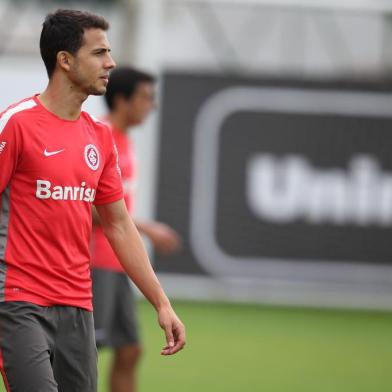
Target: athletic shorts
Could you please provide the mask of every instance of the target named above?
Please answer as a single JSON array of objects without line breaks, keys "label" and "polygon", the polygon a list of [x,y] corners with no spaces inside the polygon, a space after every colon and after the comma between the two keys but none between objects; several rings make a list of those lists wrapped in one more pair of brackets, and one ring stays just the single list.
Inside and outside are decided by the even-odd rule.
[{"label": "athletic shorts", "polygon": [[0,369],[8,392],[96,392],[97,366],[97,354],[95,342],[92,312],[75,307],[61,306],[42,307],[28,302],[0,302]]},{"label": "athletic shorts", "polygon": [[114,348],[129,345],[135,345],[139,344],[138,324],[136,316],[136,306],[135,299],[131,283],[128,277],[125,273],[96,268],[92,268],[93,294],[93,301],[95,332],[97,347],[110,347]]}]

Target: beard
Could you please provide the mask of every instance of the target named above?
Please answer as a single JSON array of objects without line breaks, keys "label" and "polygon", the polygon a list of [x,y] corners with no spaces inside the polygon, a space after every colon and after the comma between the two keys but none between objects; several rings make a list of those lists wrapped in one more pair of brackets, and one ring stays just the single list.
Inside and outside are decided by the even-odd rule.
[{"label": "beard", "polygon": [[86,89],[86,93],[87,95],[100,96],[104,95],[106,92],[106,86],[99,86],[101,87],[94,85],[89,85]]},{"label": "beard", "polygon": [[74,85],[78,86],[87,96],[91,95],[98,96],[103,96],[106,92],[106,85],[102,84],[101,80],[96,80],[94,83],[91,79],[91,75],[87,74],[86,71],[82,72],[78,62],[76,62],[75,67],[69,76]]}]

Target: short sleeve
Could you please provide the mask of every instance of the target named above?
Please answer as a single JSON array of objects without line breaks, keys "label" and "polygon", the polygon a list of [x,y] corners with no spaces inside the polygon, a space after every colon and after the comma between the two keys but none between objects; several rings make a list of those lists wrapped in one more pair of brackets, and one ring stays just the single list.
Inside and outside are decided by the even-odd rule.
[{"label": "short sleeve", "polygon": [[14,173],[17,167],[20,151],[20,137],[16,123],[13,118],[14,117],[8,118],[6,115],[0,118],[0,195],[5,189],[11,180]]},{"label": "short sleeve", "polygon": [[106,157],[104,167],[98,184],[96,196],[94,204],[99,205],[111,203],[124,198],[121,177],[121,172],[118,163],[118,153],[110,130],[108,133],[109,136],[106,140],[105,147]]}]

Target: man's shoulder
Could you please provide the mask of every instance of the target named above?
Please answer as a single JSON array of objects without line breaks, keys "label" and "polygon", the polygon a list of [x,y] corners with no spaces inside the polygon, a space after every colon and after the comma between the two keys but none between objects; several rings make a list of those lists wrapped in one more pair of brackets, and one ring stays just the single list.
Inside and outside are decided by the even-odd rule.
[{"label": "man's shoulder", "polygon": [[31,109],[37,106],[37,102],[35,101],[34,97],[30,97],[16,102],[10,105],[4,110],[0,114],[0,129],[3,129],[7,123],[11,120],[20,119],[31,113]]},{"label": "man's shoulder", "polygon": [[111,131],[111,127],[109,123],[104,120],[98,118],[85,111],[82,111],[82,114],[86,122],[90,123],[99,133],[105,133],[103,134],[109,133],[110,135]]}]

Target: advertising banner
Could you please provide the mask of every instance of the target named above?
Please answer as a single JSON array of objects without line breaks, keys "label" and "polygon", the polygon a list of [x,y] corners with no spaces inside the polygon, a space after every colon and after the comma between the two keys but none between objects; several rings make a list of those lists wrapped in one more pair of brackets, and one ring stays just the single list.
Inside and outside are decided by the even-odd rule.
[{"label": "advertising banner", "polygon": [[375,307],[390,307],[392,301],[392,94],[381,86],[351,84],[269,80],[171,73],[164,76],[159,149],[159,166],[157,196],[157,219],[169,223],[182,234],[184,241],[183,251],[170,259],[155,257],[155,268],[178,295],[224,299],[341,306]]}]

